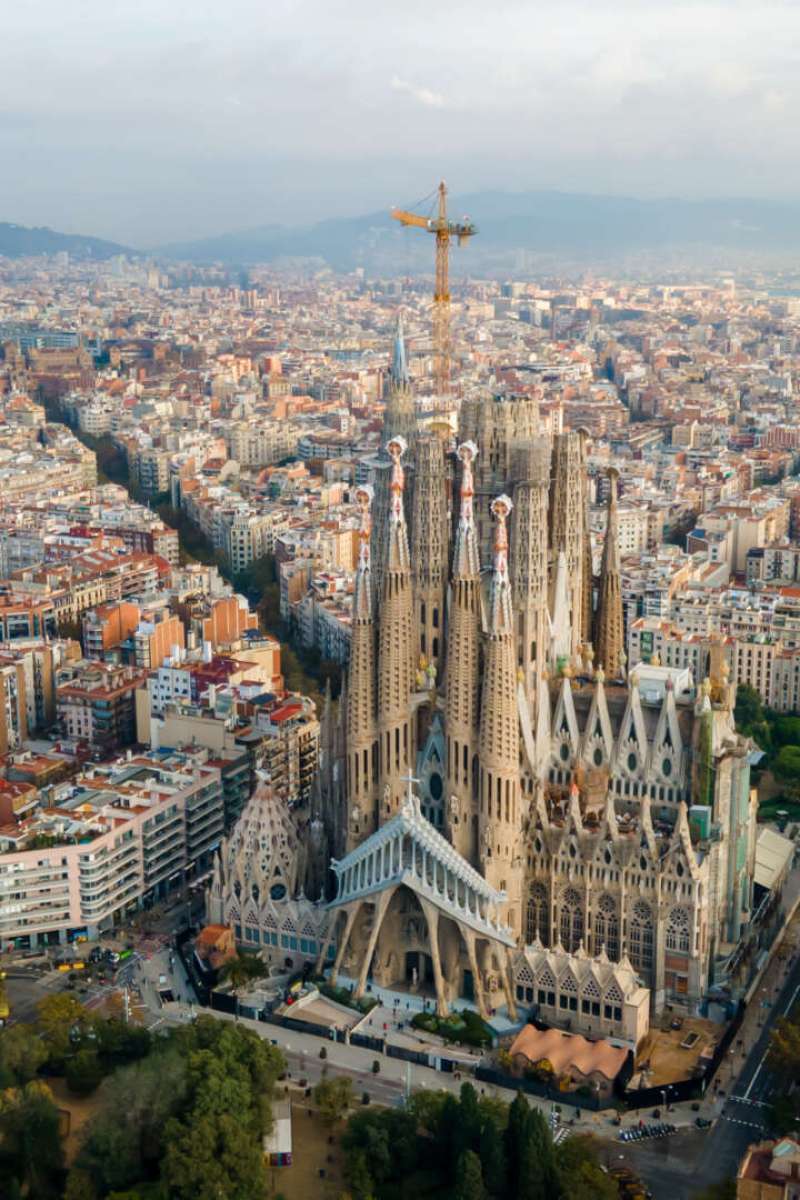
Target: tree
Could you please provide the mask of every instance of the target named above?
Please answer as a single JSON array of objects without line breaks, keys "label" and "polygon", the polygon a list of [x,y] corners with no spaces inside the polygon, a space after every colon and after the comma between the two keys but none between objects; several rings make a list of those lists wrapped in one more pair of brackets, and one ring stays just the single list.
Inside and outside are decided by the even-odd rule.
[{"label": "tree", "polygon": [[17,1024],[3,1030],[0,1036],[0,1086],[23,1085],[33,1079],[48,1057],[48,1050],[43,1040],[29,1024]]},{"label": "tree", "polygon": [[171,1120],[166,1131],[167,1146],[163,1164],[163,1176],[171,1196],[181,1200],[262,1200],[266,1190],[267,1176],[260,1140],[252,1136],[253,1130],[233,1112],[210,1112],[200,1116],[193,1110],[186,1121]]},{"label": "tree", "polygon": [[346,1077],[325,1078],[314,1088],[313,1097],[323,1120],[329,1126],[335,1125],[346,1113],[353,1103],[353,1090],[351,1078]]},{"label": "tree", "polygon": [[783,1017],[778,1019],[771,1033],[769,1055],[770,1065],[780,1074],[790,1079],[797,1079],[800,1075],[800,1024],[788,1018]]},{"label": "tree", "polygon": [[455,1200],[485,1200],[486,1194],[482,1173],[481,1162],[477,1155],[472,1150],[465,1150],[459,1157],[456,1174]]},{"label": "tree", "polygon": [[346,1157],[344,1167],[344,1176],[354,1200],[372,1200],[374,1192],[374,1184],[368,1168],[366,1153],[358,1148]]},{"label": "tree", "polygon": [[703,1190],[693,1194],[693,1200],[736,1200],[736,1182],[732,1179],[728,1179],[711,1185]]},{"label": "tree", "polygon": [[480,1134],[479,1152],[482,1169],[483,1178],[486,1188],[492,1196],[501,1197],[505,1186],[506,1166],[501,1135],[494,1121],[490,1119],[485,1119]]},{"label": "tree", "polygon": [[82,1049],[67,1060],[65,1074],[66,1082],[69,1089],[74,1095],[87,1096],[96,1090],[104,1075],[103,1067],[96,1052],[90,1050]]},{"label": "tree", "polygon": [[0,1111],[0,1194],[12,1195],[10,1184],[14,1182],[23,1194],[42,1200],[58,1194],[57,1183],[62,1165],[62,1151],[59,1127],[59,1115],[48,1088],[38,1081],[32,1081],[20,1090],[4,1094]]},{"label": "tree", "polygon": [[237,992],[252,980],[263,978],[267,972],[267,967],[262,959],[254,955],[249,955],[239,952],[236,957],[227,962],[220,971],[220,979],[230,982],[233,992]]},{"label": "tree", "polygon": [[557,1169],[561,1194],[571,1200],[618,1200],[618,1190],[614,1181],[602,1168],[591,1137],[584,1136],[567,1138],[557,1150]]},{"label": "tree", "polygon": [[85,1037],[91,1026],[88,1010],[67,992],[48,996],[37,1004],[38,1016],[38,1026],[52,1061],[61,1062],[73,1047]]}]

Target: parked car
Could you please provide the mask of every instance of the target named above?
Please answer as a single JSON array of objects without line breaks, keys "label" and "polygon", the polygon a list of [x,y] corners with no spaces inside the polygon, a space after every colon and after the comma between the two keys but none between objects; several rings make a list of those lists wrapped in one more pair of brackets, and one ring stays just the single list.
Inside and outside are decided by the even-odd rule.
[{"label": "parked car", "polygon": [[695,1121],[696,1126],[701,1129],[706,1129],[710,1127],[712,1123],[711,1121],[705,1118],[698,1116]]}]

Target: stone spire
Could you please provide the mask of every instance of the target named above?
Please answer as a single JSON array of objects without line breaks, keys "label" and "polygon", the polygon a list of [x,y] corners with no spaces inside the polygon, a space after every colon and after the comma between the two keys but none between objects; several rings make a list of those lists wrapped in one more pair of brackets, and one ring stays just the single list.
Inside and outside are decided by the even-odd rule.
[{"label": "stone spire", "polygon": [[370,538],[370,509],[374,494],[369,486],[356,489],[356,500],[360,509],[359,554],[353,603],[351,646],[348,674],[348,688],[345,701],[346,721],[348,814],[346,840],[348,851],[376,829],[378,785],[374,747],[377,739],[375,637],[371,591]]},{"label": "stone spire", "polygon": [[598,605],[595,617],[595,655],[597,663],[603,667],[608,678],[615,679],[620,675],[624,645],[624,630],[619,549],[617,482],[619,472],[614,468],[610,468],[608,474],[610,485],[607,514],[607,520],[598,593]]},{"label": "stone spire", "polygon": [[412,627],[413,603],[410,561],[404,505],[404,473],[401,460],[406,448],[405,440],[399,436],[388,441],[387,450],[391,461],[389,521],[384,575],[379,612],[378,648],[378,715],[380,780],[379,823],[384,822],[399,810],[406,788],[403,779],[410,774],[415,752],[412,716],[410,703],[414,677],[413,664],[414,637]]},{"label": "stone spire", "polygon": [[548,500],[550,447],[548,438],[537,438],[518,448],[513,461],[515,479],[511,545],[511,572],[513,607],[516,614],[518,663],[521,670],[530,712],[535,715],[539,696],[538,680],[547,661],[550,627],[548,607]]},{"label": "stone spire", "polygon": [[[398,312],[397,323],[390,368],[384,395],[385,401],[383,424],[384,445],[397,436],[410,442],[416,430],[415,405],[408,372],[403,330],[402,315]],[[372,528],[372,583],[373,605],[377,605],[381,593],[386,554],[386,538],[389,525],[391,463],[385,448],[379,453],[375,476],[374,520]],[[408,508],[408,488],[404,499]]]},{"label": "stone spire", "polygon": [[514,635],[508,563],[507,522],[513,503],[503,494],[492,503],[492,514],[495,519],[494,562],[490,589],[483,673],[479,749],[480,773],[480,864],[482,872],[491,885],[506,893],[508,900],[506,920],[517,935],[521,933],[521,893],[522,863],[519,851],[521,820],[519,789],[519,732]]},{"label": "stone spire", "polygon": [[576,431],[557,434],[554,440],[549,512],[550,524],[550,588],[553,593],[555,586],[559,555],[564,554],[567,568],[569,620],[571,631],[571,652],[573,656],[589,633],[582,628],[584,602],[583,587],[584,559],[584,471],[582,438]]},{"label": "stone spire", "polygon": [[398,313],[392,359],[388,379],[388,386],[385,396],[383,431],[386,441],[396,436],[401,436],[409,440],[416,428],[415,406],[407,364],[403,330],[402,315]]},{"label": "stone spire", "polygon": [[473,789],[473,765],[478,739],[481,610],[480,560],[475,527],[473,505],[474,490],[472,465],[478,452],[473,442],[466,442],[458,447],[457,455],[462,464],[459,515],[455,541],[449,611],[449,649],[446,673],[446,724],[448,736],[447,781],[448,822],[451,839],[458,852],[474,864],[478,861],[478,841],[472,819],[477,807]]},{"label": "stone spire", "polygon": [[415,482],[412,509],[412,559],[414,575],[414,598],[418,639],[415,651],[420,667],[440,664],[444,648],[444,602],[448,557],[447,497],[444,446],[441,438],[435,433],[420,433],[415,442]]},{"label": "stone spire", "polygon": [[582,482],[583,486],[583,524],[582,535],[581,628],[584,646],[584,660],[588,649],[589,640],[593,635],[594,624],[593,605],[594,576],[589,514],[589,491],[585,468],[586,460],[586,443],[588,439],[588,432],[581,428],[578,432],[581,440],[581,450],[583,466]]}]

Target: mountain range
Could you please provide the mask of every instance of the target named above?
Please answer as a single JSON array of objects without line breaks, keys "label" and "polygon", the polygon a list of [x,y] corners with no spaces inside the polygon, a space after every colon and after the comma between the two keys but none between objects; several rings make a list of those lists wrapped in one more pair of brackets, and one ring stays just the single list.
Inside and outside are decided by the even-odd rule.
[{"label": "mountain range", "polygon": [[[618,264],[628,257],[683,258],[692,263],[751,261],[776,262],[800,253],[800,201],[643,199],[550,191],[515,193],[487,191],[459,197],[450,207],[453,218],[466,213],[478,226],[478,236],[450,257],[454,272],[505,269],[519,263],[521,254],[527,254],[530,262],[549,260],[561,264]],[[57,233],[47,228],[28,229],[20,225],[0,223],[0,255],[50,254],[65,250],[75,257],[102,259],[121,253],[206,264],[214,262],[240,266],[290,260],[312,260],[342,271],[362,266],[373,272],[402,273],[431,272],[433,260],[432,242],[417,229],[404,229],[391,219],[387,210],[295,227],[272,224],[137,251],[102,239]]]},{"label": "mountain range", "polygon": [[43,255],[51,255],[61,252],[68,252],[72,258],[104,260],[121,253],[127,254],[134,253],[125,247],[109,241],[89,236],[65,234],[46,227],[26,227],[19,224],[0,222],[0,256],[12,258]]},{"label": "mountain range", "polygon": [[[608,262],[632,255],[688,255],[689,259],[773,257],[800,252],[800,202],[775,202],[754,199],[726,200],[642,199],[545,191],[514,194],[496,191],[462,196],[451,208],[451,217],[467,214],[478,226],[478,235],[463,252],[450,256],[454,271],[510,262],[521,252],[568,261],[591,263]],[[357,217],[331,219],[296,229],[272,224],[160,248],[162,255],[202,263],[214,261],[244,264],[301,258],[321,259],[336,269],[347,270],[360,265],[372,270],[431,271],[433,248],[418,229],[403,229],[389,217],[388,210]]]}]

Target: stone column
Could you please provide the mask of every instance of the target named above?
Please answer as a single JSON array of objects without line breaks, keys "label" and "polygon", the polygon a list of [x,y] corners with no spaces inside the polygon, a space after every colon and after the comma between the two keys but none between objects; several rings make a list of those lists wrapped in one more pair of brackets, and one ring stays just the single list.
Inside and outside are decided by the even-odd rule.
[{"label": "stone column", "polygon": [[376,945],[381,926],[391,899],[397,888],[390,888],[380,894],[375,903],[375,913],[366,951],[362,963],[357,984],[355,989],[353,998],[358,1001],[363,995],[369,969]]},{"label": "stone column", "polygon": [[482,979],[479,971],[475,943],[475,934],[471,929],[459,923],[459,929],[465,944],[474,982],[475,997],[480,1015],[484,1020],[488,1020],[488,1012],[485,1001]]},{"label": "stone column", "polygon": [[517,1020],[517,1011],[510,970],[511,952],[508,948],[501,969],[501,976],[506,997],[509,1018],[512,1020]]},{"label": "stone column", "polygon": [[445,994],[438,939],[438,927],[439,913],[437,908],[428,901],[420,897],[420,904],[427,923],[433,968],[437,1003],[437,1014],[442,1017],[447,1016],[449,1009]]},{"label": "stone column", "polygon": [[344,933],[338,949],[330,979],[332,985],[335,986],[342,961],[352,930],[357,914],[361,907],[362,902],[359,901],[345,909],[347,916]]}]

